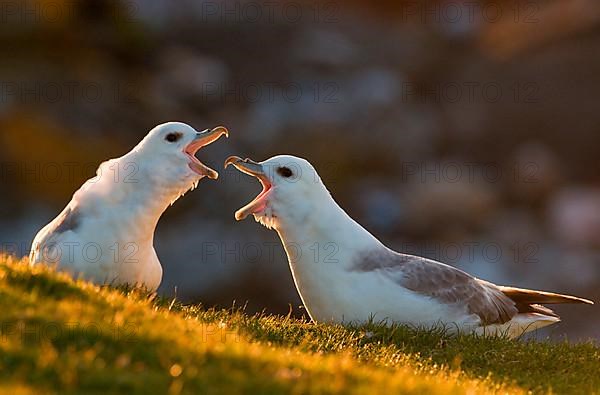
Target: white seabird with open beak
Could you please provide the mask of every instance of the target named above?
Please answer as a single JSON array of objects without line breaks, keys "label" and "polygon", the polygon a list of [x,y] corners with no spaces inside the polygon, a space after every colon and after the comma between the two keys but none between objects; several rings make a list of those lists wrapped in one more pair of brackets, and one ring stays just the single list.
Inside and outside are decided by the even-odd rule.
[{"label": "white seabird with open beak", "polygon": [[234,156],[226,160],[225,167],[231,164],[241,171],[259,179],[264,190],[250,203],[236,212],[236,220],[242,220],[251,214],[262,224],[277,231],[286,251],[296,287],[311,318],[318,322],[341,323],[363,323],[371,320],[402,323],[418,327],[431,327],[442,325],[451,331],[497,334],[506,334],[512,337],[561,321],[554,312],[540,304],[575,303],[594,304],[590,301],[572,296],[496,285],[476,278],[456,268],[426,258],[398,253],[388,248],[350,217],[334,200],[311,164],[306,160],[291,156],[277,156],[260,163]]},{"label": "white seabird with open beak", "polygon": [[221,126],[200,132],[181,122],[170,122],[155,127],[137,146],[124,156],[102,163],[97,171],[97,176],[87,181],[73,196],[66,208],[37,234],[32,245],[30,256],[31,266],[42,262],[53,265],[77,278],[81,277],[99,284],[143,286],[150,290],[156,290],[162,281],[162,267],[153,246],[155,228],[161,216],[166,209],[189,190],[195,188],[200,180],[205,177],[216,179],[219,173],[201,163],[194,155],[199,149],[228,134],[227,129]]}]

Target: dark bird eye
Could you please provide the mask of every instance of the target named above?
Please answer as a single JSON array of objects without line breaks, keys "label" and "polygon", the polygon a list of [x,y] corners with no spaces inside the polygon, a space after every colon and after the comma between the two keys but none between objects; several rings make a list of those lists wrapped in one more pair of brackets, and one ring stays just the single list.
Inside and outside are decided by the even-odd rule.
[{"label": "dark bird eye", "polygon": [[172,143],[178,141],[182,136],[182,134],[180,133],[169,133],[165,138],[165,140]]},{"label": "dark bird eye", "polygon": [[277,169],[277,173],[281,176],[285,178],[288,178],[292,176],[293,174],[292,170],[291,170],[287,167],[280,167]]}]

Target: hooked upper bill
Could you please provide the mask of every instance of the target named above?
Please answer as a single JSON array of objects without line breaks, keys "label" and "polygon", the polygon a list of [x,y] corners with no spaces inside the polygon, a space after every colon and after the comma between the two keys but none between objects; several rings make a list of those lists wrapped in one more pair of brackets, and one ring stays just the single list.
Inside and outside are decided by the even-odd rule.
[{"label": "hooked upper bill", "polygon": [[251,214],[261,214],[266,210],[268,197],[272,189],[272,184],[266,173],[263,165],[248,158],[242,159],[237,156],[231,156],[225,160],[224,167],[226,168],[230,165],[232,165],[240,171],[249,175],[256,177],[260,182],[263,188],[260,194],[253,200],[235,213],[235,218],[239,221],[244,219]]},{"label": "hooked upper bill", "polygon": [[194,172],[202,176],[206,176],[212,179],[217,179],[219,175],[216,171],[205,165],[196,158],[195,155],[200,149],[214,142],[224,135],[229,138],[229,131],[223,126],[217,126],[211,130],[207,130],[197,134],[193,141],[185,147],[184,152],[190,159],[189,166]]}]

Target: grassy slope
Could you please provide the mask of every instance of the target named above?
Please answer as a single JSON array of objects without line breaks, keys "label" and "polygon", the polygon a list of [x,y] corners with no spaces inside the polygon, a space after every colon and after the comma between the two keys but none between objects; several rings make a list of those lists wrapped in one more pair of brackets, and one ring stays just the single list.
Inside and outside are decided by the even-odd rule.
[{"label": "grassy slope", "polygon": [[281,317],[264,316],[250,317],[239,312],[217,311],[176,305],[167,301],[153,300],[142,293],[95,287],[86,283],[76,282],[43,268],[29,269],[26,263],[0,257],[0,392],[20,394],[55,393],[181,393],[224,394],[247,393],[448,393],[487,392],[520,393],[525,391],[568,393],[600,392],[600,349],[590,344],[573,345],[526,342],[465,336],[449,337],[437,332],[411,330],[403,327],[385,328],[376,325],[354,328],[311,324]]}]

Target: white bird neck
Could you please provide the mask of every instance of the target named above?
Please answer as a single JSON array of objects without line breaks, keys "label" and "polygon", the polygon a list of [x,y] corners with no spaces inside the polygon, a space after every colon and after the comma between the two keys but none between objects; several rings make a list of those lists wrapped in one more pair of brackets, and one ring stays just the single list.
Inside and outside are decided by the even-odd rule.
[{"label": "white bird neck", "polygon": [[[151,167],[133,153],[120,158],[103,163],[100,167],[96,178],[88,181],[76,194],[74,198],[84,209],[100,216],[105,216],[112,222],[123,224],[123,232],[128,235],[129,240],[144,243],[152,243],[155,229],[160,218],[166,209],[199,181],[200,176],[184,177],[176,174],[166,175],[159,170]],[[97,208],[108,204],[111,210],[105,211]]]},{"label": "white bird neck", "polygon": [[333,261],[335,267],[342,269],[351,264],[347,258],[351,251],[381,247],[382,243],[352,218],[330,196],[321,202],[308,218],[302,221],[296,221],[292,224],[281,217],[277,231],[285,247],[292,270],[296,266],[331,269]]}]

